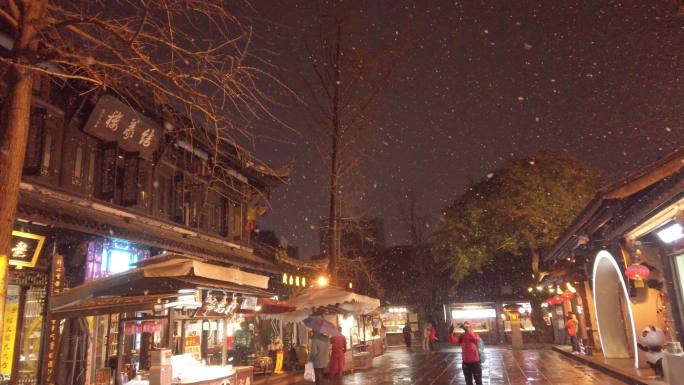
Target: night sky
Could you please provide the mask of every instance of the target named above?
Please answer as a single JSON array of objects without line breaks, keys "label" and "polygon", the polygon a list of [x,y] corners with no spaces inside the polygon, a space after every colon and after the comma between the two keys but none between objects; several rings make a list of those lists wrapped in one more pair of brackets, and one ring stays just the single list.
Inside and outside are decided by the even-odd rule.
[{"label": "night sky", "polygon": [[[605,172],[606,183],[650,162],[684,144],[684,17],[676,17],[671,0],[631,1],[390,1],[357,2],[360,21],[365,25],[357,43],[378,46],[408,36],[413,48],[403,55],[391,83],[378,98],[376,108],[380,112],[363,147],[368,157],[359,169],[361,196],[357,210],[366,215],[384,217],[388,244],[406,243],[408,235],[400,221],[396,200],[413,188],[421,201],[428,231],[436,225],[442,209],[464,190],[469,181],[483,179],[510,157],[528,155],[544,150],[567,151]],[[326,176],[320,157],[311,143],[310,124],[302,106],[294,98],[282,97],[273,111],[299,133],[266,121],[256,126],[265,135],[252,145],[259,158],[278,164],[294,158],[296,168],[289,183],[278,188],[271,199],[273,210],[260,221],[260,228],[273,230],[289,245],[298,245],[303,256],[318,253],[318,220],[327,215]],[[297,90],[300,84],[306,53],[300,40],[315,16],[309,0],[278,2],[259,0],[252,3],[261,19],[255,22],[258,49],[273,51],[268,58],[278,67],[277,76]]]}]

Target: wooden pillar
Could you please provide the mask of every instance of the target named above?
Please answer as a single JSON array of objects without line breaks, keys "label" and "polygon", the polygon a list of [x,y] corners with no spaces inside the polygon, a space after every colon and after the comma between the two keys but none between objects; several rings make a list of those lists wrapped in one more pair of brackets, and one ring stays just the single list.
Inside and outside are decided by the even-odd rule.
[{"label": "wooden pillar", "polygon": [[172,351],[173,355],[174,343],[174,330],[175,332],[174,324],[174,308],[169,308],[168,311],[166,337],[165,341],[164,346]]},{"label": "wooden pillar", "polygon": [[124,318],[122,313],[119,313],[118,318],[117,348],[117,367],[115,375],[115,385],[122,385],[122,370],[123,366],[122,361],[123,361],[124,339],[124,334],[125,334],[123,318]]},{"label": "wooden pillar", "polygon": [[227,345],[228,337],[227,339],[228,329],[228,318],[223,319],[223,320],[222,351],[222,365],[227,365],[228,343]]}]

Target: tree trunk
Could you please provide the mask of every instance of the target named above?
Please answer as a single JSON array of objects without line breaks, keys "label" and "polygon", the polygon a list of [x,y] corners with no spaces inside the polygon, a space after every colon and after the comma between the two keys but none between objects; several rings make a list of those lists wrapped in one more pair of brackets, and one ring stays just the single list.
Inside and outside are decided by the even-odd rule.
[{"label": "tree trunk", "polygon": [[[538,342],[545,343],[549,343],[553,342],[552,327],[547,326],[543,318],[543,310],[541,306],[541,299],[538,297],[539,293],[533,293],[530,297],[530,303],[532,308],[532,312],[531,316],[533,324],[535,327],[535,332]],[[530,248],[532,257],[531,264],[531,270],[536,278],[540,270],[541,257],[534,244],[530,243]]]},{"label": "tree trunk", "polygon": [[[29,128],[33,78],[31,71],[19,65],[14,65],[7,72],[5,79],[7,86],[0,135],[0,210],[0,330],[3,330],[4,313],[7,285],[8,263],[10,253],[11,235],[14,225],[20,184],[22,173]],[[24,3],[13,49],[13,56],[19,64],[25,60],[21,59],[35,57],[35,52],[37,45],[34,39],[38,24],[44,17],[46,1],[29,1]]]},{"label": "tree trunk", "polygon": [[336,48],[334,62],[335,67],[334,72],[333,96],[332,105],[333,112],[331,121],[332,125],[331,140],[332,138],[331,157],[330,190],[330,204],[329,227],[330,236],[329,247],[329,273],[331,277],[331,281],[337,283],[337,275],[341,250],[340,206],[339,180],[340,160],[340,144],[341,134],[339,103],[340,105],[341,63],[341,24],[338,20],[337,27],[337,35]]}]

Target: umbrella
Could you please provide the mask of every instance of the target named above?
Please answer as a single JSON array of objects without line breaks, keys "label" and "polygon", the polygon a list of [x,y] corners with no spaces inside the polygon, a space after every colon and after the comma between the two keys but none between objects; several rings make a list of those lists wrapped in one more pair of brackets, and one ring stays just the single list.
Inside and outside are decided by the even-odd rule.
[{"label": "umbrella", "polygon": [[309,317],[305,319],[304,318],[303,322],[305,326],[327,336],[332,337],[341,335],[341,334],[336,326],[330,322],[320,317]]}]

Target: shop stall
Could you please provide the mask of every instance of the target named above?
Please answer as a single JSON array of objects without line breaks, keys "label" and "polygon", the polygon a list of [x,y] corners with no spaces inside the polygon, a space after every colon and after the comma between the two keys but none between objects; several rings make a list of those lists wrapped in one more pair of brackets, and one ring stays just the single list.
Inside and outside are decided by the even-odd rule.
[{"label": "shop stall", "polygon": [[497,308],[495,303],[478,303],[476,304],[455,304],[450,307],[450,320],[451,326],[458,329],[462,323],[467,321],[471,324],[472,330],[480,335],[486,344],[491,344],[497,342],[498,338]]},{"label": "shop stall", "polygon": [[380,306],[380,300],[331,286],[313,286],[302,290],[291,298],[287,302],[297,309],[293,312],[283,313],[279,318],[291,321],[300,321],[312,314],[319,314],[342,328],[342,333],[347,339],[348,353],[346,366],[352,368],[369,367],[373,357],[384,353],[384,344],[379,332],[379,327],[376,327],[377,333],[373,333],[373,317],[368,315]]},{"label": "shop stall", "polygon": [[405,345],[404,334],[404,327],[408,324],[411,329],[412,338],[415,342],[418,330],[419,332],[419,327],[417,313],[410,311],[409,308],[401,306],[395,306],[382,309],[381,317],[383,325],[386,329],[386,344],[388,347],[393,346],[401,346]]},{"label": "shop stall", "polygon": [[[147,385],[166,384],[192,384],[196,385],[237,384],[240,378],[253,378],[253,369],[250,364],[255,356],[253,323],[249,319],[259,310],[257,296],[271,296],[267,291],[268,277],[180,256],[147,259],[135,269],[91,281],[52,297],[50,303],[50,317],[63,325],[57,356],[66,358],[56,363],[57,375],[67,379],[76,373],[75,366],[88,366],[86,372],[93,383],[109,383],[107,378],[112,378],[115,384]],[[93,340],[88,350],[80,337],[91,335]],[[79,362],[70,368],[68,362]]]}]

